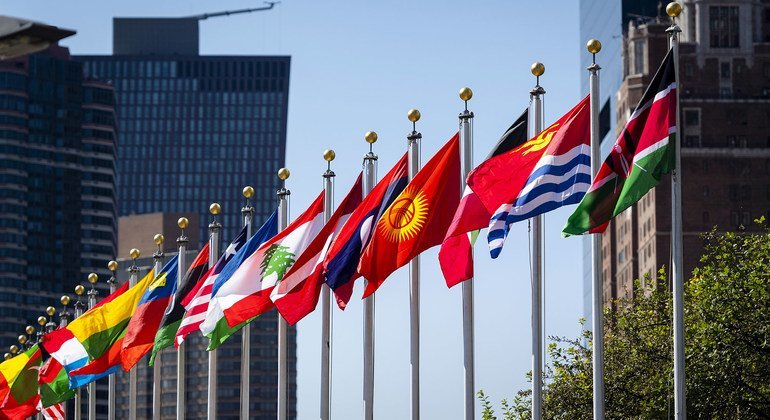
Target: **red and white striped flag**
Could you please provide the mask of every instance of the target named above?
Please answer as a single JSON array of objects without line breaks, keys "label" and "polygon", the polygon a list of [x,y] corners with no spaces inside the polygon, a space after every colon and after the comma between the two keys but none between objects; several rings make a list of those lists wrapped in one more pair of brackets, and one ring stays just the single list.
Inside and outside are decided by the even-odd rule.
[{"label": "red and white striped flag", "polygon": [[175,343],[177,347],[182,343],[189,334],[195,331],[199,331],[201,323],[205,320],[212,294],[214,283],[219,274],[240,248],[246,243],[247,237],[247,231],[245,226],[224,251],[222,255],[214,266],[198,281],[198,285],[188,294],[186,299],[182,303],[185,307],[186,311],[185,315],[180,324],[175,337]]},{"label": "red and white striped flag", "polygon": [[42,403],[38,402],[38,409],[46,420],[66,420],[63,403],[59,403],[52,405],[48,407],[42,407]]}]

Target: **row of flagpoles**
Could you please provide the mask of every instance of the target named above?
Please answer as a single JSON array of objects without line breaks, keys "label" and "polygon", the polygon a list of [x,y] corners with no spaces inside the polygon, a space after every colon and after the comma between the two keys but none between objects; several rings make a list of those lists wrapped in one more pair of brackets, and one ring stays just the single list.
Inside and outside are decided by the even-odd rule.
[{"label": "row of flagpoles", "polygon": [[[542,214],[562,205],[580,203],[564,230],[566,234],[602,232],[607,222],[625,208],[615,196],[615,208],[604,218],[589,214],[587,199],[596,199],[606,179],[620,175],[630,185],[633,165],[641,167],[634,147],[629,149],[623,134],[637,134],[632,123],[674,91],[676,100],[661,112],[673,112],[673,127],[661,127],[673,140],[673,165],[659,170],[672,173],[672,280],[674,296],[675,409],[677,419],[685,418],[683,316],[682,232],[678,92],[678,27],[675,22],[668,30],[671,49],[603,166],[600,161],[599,112],[599,66],[594,59],[602,45],[595,39],[586,45],[594,60],[589,68],[588,141],[582,140],[584,100],[553,125],[543,129],[543,89],[539,84],[546,67],[537,62],[531,67],[537,83],[530,93],[529,113],[511,126],[485,162],[473,170],[473,113],[466,107],[473,94],[467,87],[459,91],[466,108],[459,114],[459,132],[421,169],[417,109],[407,113],[413,129],[407,137],[407,155],[377,184],[377,155],[372,152],[377,133],[366,133],[369,151],[364,157],[362,175],[335,211],[333,201],[334,173],[330,168],[336,154],[327,149],[323,192],[293,223],[289,223],[289,190],[284,186],[290,172],[284,168],[277,173],[283,184],[277,193],[277,211],[254,233],[253,187],[243,188],[246,204],[242,210],[244,229],[220,257],[221,224],[215,219],[222,209],[215,203],[210,206],[209,242],[191,265],[186,260],[188,241],[183,232],[189,222],[184,217],[179,220],[178,256],[163,265],[162,234],[153,238],[158,246],[152,272],[141,281],[136,263],[140,251],[132,249],[128,284],[118,289],[114,274],[118,263],[111,261],[110,295],[97,305],[96,274],[89,274],[88,311],[84,313],[80,298],[85,289],[80,284],[76,289],[75,320],[69,322],[67,295],[61,298],[64,309],[58,331],[52,319],[56,308],[48,307],[34,346],[31,325],[6,356],[7,364],[17,352],[32,360],[36,353],[26,354],[38,345],[64,369],[75,399],[75,419],[81,419],[81,383],[74,379],[82,368],[94,378],[87,383],[89,420],[96,417],[95,379],[109,375],[108,409],[111,420],[116,418],[115,368],[121,364],[129,373],[129,419],[137,419],[137,378],[134,364],[152,350],[153,378],[153,419],[160,419],[161,385],[160,333],[175,310],[183,311],[172,337],[177,346],[177,419],[185,417],[185,328],[210,332],[207,418],[217,418],[217,345],[242,328],[241,419],[249,416],[251,320],[275,306],[279,312],[277,329],[278,364],[277,419],[286,420],[288,413],[287,331],[289,323],[294,324],[321,303],[321,381],[320,420],[331,419],[331,313],[332,291],[341,307],[348,302],[353,282],[359,275],[367,279],[363,316],[363,418],[374,419],[374,292],[395,269],[408,264],[410,299],[410,418],[420,418],[420,252],[442,243],[439,259],[449,287],[462,282],[462,313],[464,380],[464,419],[475,417],[473,281],[472,247],[477,232],[490,219],[489,243],[495,258],[511,223],[529,218],[532,231],[531,281],[532,293],[532,419],[542,419],[543,383],[543,275]],[[545,209],[528,211],[529,193],[542,182],[536,170],[555,164],[560,156],[552,147],[572,134],[578,152],[571,187],[579,192]],[[604,419],[603,312],[600,235],[592,235],[593,418]],[[102,318],[128,321],[128,328],[121,333],[119,359],[109,359],[108,370],[92,371],[95,350],[72,353],[71,346],[84,346],[78,320],[93,317],[97,310]],[[485,177],[497,156],[504,154],[522,156],[531,153],[541,160],[531,162],[532,173],[516,174],[524,180],[510,202],[489,206],[484,190],[498,187]],[[352,245],[357,266],[343,284],[332,284],[328,276],[344,263],[334,260]],[[135,329],[149,327],[138,321],[154,302],[165,303],[151,342],[145,341]],[[426,206],[434,198],[436,203],[459,203],[451,224],[443,219],[436,222]],[[399,244],[411,242],[407,259],[389,254],[389,240]],[[590,179],[581,181],[580,167],[586,147],[590,152]],[[445,255],[456,256],[466,252],[470,266],[447,266]],[[205,319],[191,320],[198,299],[208,299]],[[682,7],[673,2],[665,9],[672,18],[678,17]],[[439,242],[419,236],[437,226]],[[667,138],[649,148],[653,152],[670,145]],[[21,373],[4,378],[10,391]],[[257,284],[243,280],[261,269]],[[73,361],[74,354],[85,354],[87,361]],[[290,307],[279,301],[284,298],[297,304]],[[625,169],[617,169],[618,158],[625,162]],[[40,368],[40,377],[53,368]],[[671,55],[673,75],[667,73]],[[7,411],[7,396],[0,409]],[[354,238],[369,238],[356,244]],[[643,126],[638,137],[647,135]],[[512,177],[494,182],[511,182]]]}]

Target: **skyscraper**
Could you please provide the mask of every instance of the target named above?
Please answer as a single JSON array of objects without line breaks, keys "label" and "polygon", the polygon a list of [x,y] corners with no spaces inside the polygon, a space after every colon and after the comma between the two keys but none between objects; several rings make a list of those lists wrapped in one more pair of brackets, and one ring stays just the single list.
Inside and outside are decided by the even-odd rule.
[{"label": "skyscraper", "polygon": [[47,305],[58,306],[59,298],[64,293],[71,294],[75,285],[83,282],[91,271],[107,275],[106,264],[116,252],[117,217],[115,183],[115,158],[116,130],[113,88],[108,84],[83,76],[82,64],[71,59],[67,48],[55,45],[42,52],[9,61],[0,61],[0,289],[0,336],[7,342],[14,342],[25,326],[34,322]]},{"label": "skyscraper", "polygon": [[[770,213],[770,89],[767,82],[770,77],[770,52],[766,48],[770,35],[770,19],[759,19],[760,16],[770,17],[770,4],[749,0],[725,4],[718,0],[685,1],[679,23],[682,29],[680,49],[680,132],[677,137],[681,144],[683,206],[684,220],[684,271],[687,279],[698,263],[705,243],[700,235],[715,228],[719,231],[737,231],[742,225],[749,232],[758,232],[753,220]],[[670,265],[671,178],[667,177],[639,202],[617,217],[602,239],[607,246],[603,263],[605,298],[627,297],[634,293],[633,278],[654,277],[658,268]],[[623,83],[617,93],[617,126],[623,126],[668,49],[666,29],[671,24],[666,20],[629,25],[622,53],[627,63]]]},{"label": "skyscraper", "polygon": [[[284,164],[290,56],[199,56],[198,23],[204,16],[181,18],[114,18],[113,55],[77,57],[89,77],[99,77],[111,81],[115,88],[120,131],[118,171],[119,215],[157,213],[200,213],[200,240],[208,238],[209,204],[218,201],[223,208],[218,220],[222,225],[222,243],[227,244],[241,228],[242,186],[254,186],[255,223],[261,223],[275,209],[275,192],[278,186],[277,170]],[[276,409],[277,367],[276,332],[277,319],[275,310],[252,323],[251,418],[274,418]],[[218,410],[222,418],[239,416],[241,340],[239,333],[218,349],[219,367]],[[196,335],[188,343],[188,418],[206,418],[206,357],[203,341]],[[296,333],[292,328],[289,335],[290,416],[295,417]],[[174,418],[174,380],[163,381],[163,418]],[[162,353],[164,377],[173,378],[175,370],[173,348]],[[144,374],[139,389],[151,389],[151,376]],[[119,418],[127,406],[119,402]],[[150,417],[145,410],[138,417]]]}]

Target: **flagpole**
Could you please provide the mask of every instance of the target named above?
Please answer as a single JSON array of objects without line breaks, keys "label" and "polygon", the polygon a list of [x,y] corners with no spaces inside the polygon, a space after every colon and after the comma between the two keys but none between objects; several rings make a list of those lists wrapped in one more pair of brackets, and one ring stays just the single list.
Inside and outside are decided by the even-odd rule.
[{"label": "flagpole", "polygon": [[[286,321],[280,313],[278,313],[278,335],[277,339],[278,353],[278,361],[277,420],[286,420],[288,412],[288,390],[287,381],[288,377],[287,356],[287,335],[288,325]],[[281,188],[277,191],[278,209],[278,232],[284,230],[288,224],[288,208],[290,191],[285,188],[285,181],[290,177],[290,171],[286,168],[281,168],[278,172],[278,177],[282,182]]]},{"label": "flagpole", "polygon": [[[465,420],[473,420],[475,416],[475,365],[474,342],[474,298],[473,277],[462,283],[463,344],[464,366],[464,406]],[[468,110],[467,103],[473,96],[472,89],[465,87],[460,90],[459,95],[464,102],[465,108],[463,112],[459,114],[460,126],[460,138],[462,186],[465,187],[465,180],[473,167],[473,134],[472,125],[474,114]]]},{"label": "flagpole", "polygon": [[[74,420],[82,420],[82,399],[81,388],[79,387],[75,389],[74,408]],[[77,298],[77,300],[74,306],[75,308],[75,318],[80,317],[83,313],[83,304],[80,298],[83,294],[85,290],[84,286],[80,285],[75,286],[75,291]],[[32,330],[34,331],[34,327]]]},{"label": "flagpole", "polygon": [[[409,266],[410,310],[410,388],[411,420],[420,420],[420,367],[420,314],[419,289],[420,259],[419,255],[410,261]],[[411,109],[408,113],[408,119],[413,125],[413,131],[407,136],[408,144],[408,177],[410,182],[419,170],[420,165],[419,146],[419,141],[422,137],[421,133],[416,131],[416,122],[420,119],[421,115],[417,109]]]},{"label": "flagpole", "polygon": [[[176,416],[177,420],[184,420],[186,409],[186,347],[183,341],[178,345],[177,352],[177,377],[176,400]],[[178,226],[181,230],[181,235],[177,238],[178,252],[178,272],[181,280],[185,278],[184,274],[187,269],[186,253],[189,241],[185,234],[184,230],[189,224],[189,220],[185,217],[178,218]],[[184,285],[180,282],[177,287],[182,288]]]},{"label": "flagpole", "polygon": [[[542,373],[542,359],[543,343],[542,320],[542,240],[543,236],[542,225],[542,215],[537,215],[531,219],[532,234],[531,277],[532,288],[531,295],[531,318],[532,340],[532,420],[538,420],[542,419],[542,388],[543,384]],[[544,74],[545,67],[542,63],[536,62],[531,67],[532,74],[536,77],[536,85],[530,92],[530,98],[532,111],[530,123],[535,136],[542,131],[543,111],[542,95],[546,93],[539,83],[539,77]]]},{"label": "flagpole", "polygon": [[[364,365],[363,401],[364,405],[364,420],[374,420],[374,362],[375,354],[374,349],[375,339],[374,335],[375,327],[375,294],[372,294],[364,299],[364,314],[363,333],[364,351],[363,355]],[[376,182],[376,167],[378,156],[372,152],[372,146],[378,139],[377,132],[370,131],[365,134],[365,141],[369,144],[369,152],[363,157],[364,174],[363,199],[372,191]]]},{"label": "flagpole", "polygon": [[[129,420],[137,420],[137,373],[136,369],[131,369],[129,372]],[[138,282],[139,269],[136,264],[136,260],[141,255],[139,250],[135,248],[130,250],[130,256],[133,261],[131,267],[129,267],[129,287],[135,286]]]},{"label": "flagpole", "polygon": [[[158,351],[153,364],[153,379],[152,416],[153,420],[160,420],[162,404],[161,398],[162,356],[161,351]],[[160,276],[163,265],[164,254],[162,250],[162,245],[164,242],[164,236],[161,234],[156,234],[153,239],[155,244],[157,245],[157,251],[153,254],[154,264],[154,273],[155,277]]]},{"label": "flagpole", "polygon": [[[88,395],[88,420],[96,420],[96,381],[92,381],[87,385]],[[91,285],[91,289],[88,293],[88,303],[89,309],[94,307],[96,304],[96,299],[99,292],[94,288],[98,280],[98,276],[95,272],[88,275],[88,281]]]},{"label": "flagpole", "polygon": [[684,345],[684,290],[682,213],[681,166],[681,133],[679,103],[679,34],[681,30],[675,21],[683,9],[677,2],[667,4],[666,12],[672,19],[672,24],[666,31],[670,37],[670,42],[673,55],[676,90],[676,138],[674,142],[674,167],[672,171],[672,234],[671,238],[672,261],[673,311],[674,337],[674,393],[675,418],[679,420],[686,418],[685,350]]},{"label": "flagpole", "polygon": [[[52,333],[56,328],[56,324],[53,320],[53,316],[55,315],[56,311],[53,306],[49,306],[46,310],[46,314],[48,315],[48,321],[45,325],[45,329],[46,333]],[[38,411],[36,417],[40,420],[44,419],[43,411],[41,405],[41,410]],[[20,352],[24,352],[23,346],[21,347]],[[91,398],[89,398],[90,403]]]},{"label": "flagpole", "polygon": [[[241,386],[240,390],[241,400],[241,411],[240,418],[243,420],[249,420],[250,404],[250,389],[251,341],[251,323],[247,323],[242,330],[242,344],[241,367]],[[253,225],[254,207],[251,206],[250,200],[254,193],[254,189],[250,185],[243,188],[242,193],[246,200],[246,204],[241,210],[243,218],[243,222],[247,230],[247,239],[253,235]]]},{"label": "flagpole", "polygon": [[[70,298],[67,294],[60,297],[60,302],[62,305],[62,310],[60,313],[60,328],[64,328],[68,325],[70,314],[67,310],[67,306],[68,306],[70,302]],[[65,401],[61,406],[64,419],[68,418],[67,417],[67,405]],[[23,342],[28,343],[27,336],[22,336],[25,337]]]},{"label": "flagpole", "polygon": [[[207,415],[207,420],[215,420],[217,416],[217,399],[218,377],[218,367],[217,348],[208,352],[208,383],[207,396],[208,400]],[[213,219],[209,226],[210,239],[209,240],[209,260],[213,267],[219,256],[219,252],[221,225],[216,219],[221,210],[221,206],[217,203],[211,203],[209,210],[213,217]]]},{"label": "flagpole", "polygon": [[[321,336],[321,387],[320,420],[329,420],[330,416],[331,378],[331,299],[330,288],[325,284],[321,286],[321,313],[322,317]],[[323,157],[327,164],[327,170],[323,173],[324,183],[324,222],[328,222],[332,215],[333,211],[333,190],[335,173],[331,170],[330,166],[336,155],[333,150],[328,149],[323,152]]]},{"label": "flagpole", "polygon": [[[592,253],[592,312],[593,334],[592,347],[593,409],[594,420],[604,420],[604,365],[603,298],[603,291],[601,261],[601,234],[594,234],[590,237]],[[599,99],[599,72],[601,68],[595,61],[595,56],[601,49],[601,43],[597,40],[593,39],[588,41],[587,48],[592,55],[592,64],[586,69],[589,71],[590,115],[591,175],[595,179],[601,165],[601,158],[600,154],[601,142],[599,127],[599,116],[600,110]]]},{"label": "flagpole", "polygon": [[[116,420],[116,407],[115,403],[116,399],[116,380],[115,373],[113,373],[108,376],[108,420]],[[108,281],[111,296],[117,290],[117,279],[116,272],[119,266],[116,260],[111,260],[107,266],[112,275]]]}]

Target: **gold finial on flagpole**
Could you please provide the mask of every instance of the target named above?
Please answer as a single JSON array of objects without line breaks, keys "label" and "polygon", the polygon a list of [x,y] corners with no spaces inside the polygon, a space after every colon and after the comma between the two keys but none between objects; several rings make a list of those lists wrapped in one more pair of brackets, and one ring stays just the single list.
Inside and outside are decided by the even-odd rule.
[{"label": "gold finial on flagpole", "polygon": [[463,87],[459,92],[459,96],[461,100],[463,100],[465,105],[465,109],[467,112],[468,106],[468,101],[472,98],[473,94],[473,92],[471,88],[467,87]]},{"label": "gold finial on flagpole", "polygon": [[284,167],[282,168],[280,168],[277,173],[278,178],[282,180],[283,181],[287,180],[290,176],[290,170]]},{"label": "gold finial on flagpole", "polygon": [[596,54],[600,52],[602,47],[602,45],[600,41],[596,39],[591,39],[587,42],[586,47],[588,51],[588,52],[592,54],[592,60],[593,64],[596,64]]},{"label": "gold finial on flagpole", "polygon": [[680,15],[682,11],[682,7],[679,3],[675,2],[670,2],[666,7],[666,14],[672,18],[676,18]]},{"label": "gold finial on flagpole", "polygon": [[375,143],[378,139],[378,134],[374,131],[367,131],[364,137],[366,142],[370,144],[371,144]]}]

